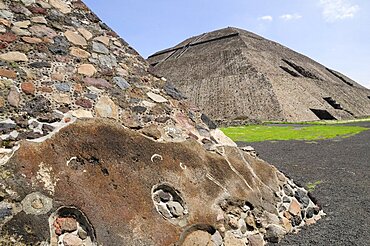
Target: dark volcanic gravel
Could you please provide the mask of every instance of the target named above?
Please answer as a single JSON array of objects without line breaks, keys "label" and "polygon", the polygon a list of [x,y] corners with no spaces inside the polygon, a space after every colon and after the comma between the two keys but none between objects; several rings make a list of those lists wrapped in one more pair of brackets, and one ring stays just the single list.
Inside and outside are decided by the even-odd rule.
[{"label": "dark volcanic gravel", "polygon": [[[274,165],[301,186],[306,186],[308,182],[322,181],[312,193],[324,210],[327,215],[315,225],[305,227],[297,234],[289,234],[279,245],[315,245],[329,246],[333,245],[344,246],[358,245],[363,246],[370,246],[370,130],[349,138],[326,140],[313,142],[297,141],[286,141],[251,143],[237,143],[241,146],[252,145],[260,155],[260,157]],[[370,128],[370,122],[365,123],[358,123],[355,125],[364,126]]]}]

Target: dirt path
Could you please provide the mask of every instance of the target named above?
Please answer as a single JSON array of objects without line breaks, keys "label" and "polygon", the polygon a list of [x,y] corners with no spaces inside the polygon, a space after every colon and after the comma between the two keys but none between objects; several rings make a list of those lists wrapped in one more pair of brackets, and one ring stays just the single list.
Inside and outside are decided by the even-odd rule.
[{"label": "dirt path", "polygon": [[[296,245],[349,246],[353,245],[370,246],[370,130],[351,137],[343,139],[327,140],[313,142],[297,141],[264,142],[256,143],[239,143],[239,145],[252,145],[260,155],[260,157],[274,165],[302,186],[310,182],[322,181],[312,193],[317,199],[327,214],[319,223],[313,226],[303,228],[299,234],[287,236],[279,245]],[[370,128],[370,122],[353,124]]]}]

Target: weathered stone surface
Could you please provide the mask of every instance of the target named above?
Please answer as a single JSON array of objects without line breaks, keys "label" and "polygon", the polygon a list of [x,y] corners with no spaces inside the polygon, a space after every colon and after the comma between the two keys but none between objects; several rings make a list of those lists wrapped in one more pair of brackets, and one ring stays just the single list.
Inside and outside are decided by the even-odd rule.
[{"label": "weathered stone surface", "polygon": [[168,100],[163,97],[163,96],[150,92],[147,93],[147,94],[149,98],[158,103],[164,103],[168,101]]},{"label": "weathered stone surface", "polygon": [[6,69],[4,69],[0,68],[0,76],[8,78],[13,78],[13,79],[17,77],[17,75],[14,71]]},{"label": "weathered stone surface", "polygon": [[47,37],[52,39],[53,38],[57,36],[57,32],[45,25],[34,25],[29,28],[29,29],[33,35],[40,38]]},{"label": "weathered stone surface", "polygon": [[97,42],[93,42],[93,51],[98,53],[105,54],[109,54],[109,50],[108,49],[104,44]]},{"label": "weathered stone surface", "polygon": [[63,242],[64,246],[83,246],[84,244],[82,240],[83,239],[80,239],[77,235],[71,234],[67,234],[67,235],[63,237]]},{"label": "weathered stone surface", "polygon": [[24,82],[22,83],[21,84],[21,88],[24,93],[30,95],[34,94],[36,89],[34,83],[30,82]]},{"label": "weathered stone surface", "polygon": [[71,12],[71,7],[65,2],[61,0],[49,0],[49,4],[54,7],[56,8],[64,14],[67,14]]},{"label": "weathered stone surface", "polygon": [[17,36],[15,34],[11,33],[6,33],[1,35],[0,36],[0,41],[2,41],[10,43],[15,41],[16,39],[17,41]]},{"label": "weathered stone surface", "polygon": [[130,85],[124,78],[120,77],[114,77],[113,80],[113,82],[117,85],[122,89],[124,89],[122,90],[126,89],[130,87]]},{"label": "weathered stone surface", "polygon": [[82,49],[76,47],[72,47],[70,50],[71,55],[75,56],[76,57],[82,58],[86,58],[90,57],[90,53]]},{"label": "weathered stone surface", "polygon": [[9,93],[7,98],[9,105],[13,106],[14,107],[18,107],[20,102],[20,95],[18,91],[15,87],[12,87],[12,88]]},{"label": "weathered stone surface", "polygon": [[86,79],[85,77],[84,82],[86,85],[90,85],[94,86],[98,88],[109,88],[113,86],[110,83],[103,79],[87,78]]},{"label": "weathered stone surface", "polygon": [[42,39],[38,38],[28,37],[22,37],[22,40],[28,43],[33,44],[41,43],[43,42]]},{"label": "weathered stone surface", "polygon": [[77,30],[83,35],[86,40],[90,40],[93,36],[91,32],[90,33],[87,29],[83,28],[78,28]]},{"label": "weathered stone surface", "polygon": [[78,73],[81,74],[91,77],[97,72],[96,68],[91,64],[83,64],[78,67]]},{"label": "weathered stone surface", "polygon": [[118,108],[114,102],[108,97],[106,96],[102,96],[99,100],[95,106],[95,111],[98,117],[109,118],[118,119]]},{"label": "weathered stone surface", "polygon": [[64,34],[69,41],[75,45],[82,46],[86,46],[87,44],[87,42],[85,38],[77,33],[69,30],[64,33]]},{"label": "weathered stone surface", "polygon": [[27,62],[28,60],[27,56],[23,53],[19,52],[7,52],[9,53],[1,54],[0,56],[0,60],[10,61],[13,62],[18,62],[16,61],[23,62]]}]

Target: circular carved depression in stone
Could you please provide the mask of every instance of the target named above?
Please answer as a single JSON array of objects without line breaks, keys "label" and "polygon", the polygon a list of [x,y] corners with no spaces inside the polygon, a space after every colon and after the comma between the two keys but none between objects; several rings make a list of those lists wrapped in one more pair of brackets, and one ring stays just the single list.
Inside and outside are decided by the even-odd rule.
[{"label": "circular carved depression in stone", "polygon": [[180,192],[171,186],[167,184],[162,184],[155,186],[152,190],[152,199],[157,211],[167,220],[174,224],[181,226],[185,226],[187,222],[186,223],[186,218],[188,214],[188,210],[186,205],[182,197]]},{"label": "circular carved depression in stone", "polygon": [[97,246],[96,239],[94,230],[92,226],[83,212],[78,209],[74,207],[61,207],[54,213],[50,216],[49,220],[50,232],[51,236],[50,241],[50,245],[55,246],[77,245],[92,246]]}]

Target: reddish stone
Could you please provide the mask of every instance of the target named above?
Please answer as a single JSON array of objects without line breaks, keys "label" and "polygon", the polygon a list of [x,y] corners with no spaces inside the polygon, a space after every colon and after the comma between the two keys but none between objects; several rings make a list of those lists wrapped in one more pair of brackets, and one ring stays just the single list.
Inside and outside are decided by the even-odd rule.
[{"label": "reddish stone", "polygon": [[5,69],[0,69],[0,76],[14,79],[17,77],[17,74],[13,71]]},{"label": "reddish stone", "polygon": [[39,7],[33,6],[29,6],[28,9],[34,14],[46,14],[46,9]]},{"label": "reddish stone", "polygon": [[51,87],[43,86],[42,87],[38,89],[42,92],[49,93],[53,92],[53,89]]},{"label": "reddish stone", "polygon": [[75,104],[80,106],[84,108],[92,108],[92,102],[90,100],[83,98],[79,98],[81,99],[77,99],[75,103]]},{"label": "reddish stone", "polygon": [[1,35],[0,36],[0,41],[2,41],[10,43],[15,41],[16,39],[17,41],[17,35],[16,35],[12,33],[6,33]]},{"label": "reddish stone", "polygon": [[0,49],[4,49],[8,47],[8,44],[3,42],[0,42]]},{"label": "reddish stone", "polygon": [[68,217],[59,217],[61,218],[57,218],[54,222],[55,232],[57,235],[60,235],[65,232],[72,232],[77,230],[77,222],[74,218]]},{"label": "reddish stone", "polygon": [[36,89],[34,84],[31,82],[23,82],[22,84],[21,82],[21,87],[22,91],[26,94],[31,95],[35,93],[35,89]]},{"label": "reddish stone", "polygon": [[84,80],[84,83],[89,86],[94,86],[100,88],[109,88],[113,86],[105,80],[100,78],[98,79],[86,77]]}]

